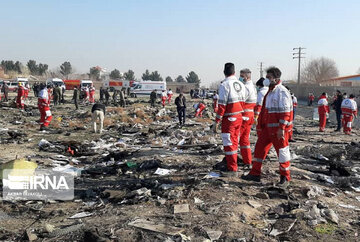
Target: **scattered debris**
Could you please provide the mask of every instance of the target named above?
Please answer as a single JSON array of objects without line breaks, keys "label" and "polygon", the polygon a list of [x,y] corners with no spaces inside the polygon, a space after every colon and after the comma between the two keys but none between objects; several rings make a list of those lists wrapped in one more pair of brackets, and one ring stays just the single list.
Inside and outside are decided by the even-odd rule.
[{"label": "scattered debris", "polygon": [[82,212],[78,213],[68,218],[71,219],[76,219],[92,216],[93,214],[94,213],[85,212]]},{"label": "scattered debris", "polygon": [[184,229],[183,228],[179,228],[172,226],[171,226],[153,221],[140,218],[129,223],[128,225],[131,226],[143,229],[161,233],[174,236],[184,231]]},{"label": "scattered debris", "polygon": [[189,204],[177,204],[179,205],[174,205],[174,214],[183,213],[188,213],[190,211],[189,206]]}]

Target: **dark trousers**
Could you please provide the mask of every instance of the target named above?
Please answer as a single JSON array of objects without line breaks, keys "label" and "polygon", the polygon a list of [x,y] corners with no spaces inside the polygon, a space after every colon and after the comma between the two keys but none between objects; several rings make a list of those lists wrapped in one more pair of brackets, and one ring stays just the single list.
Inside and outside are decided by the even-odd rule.
[{"label": "dark trousers", "polygon": [[336,114],[337,124],[337,129],[340,130],[341,128],[341,114],[342,114],[341,110],[336,110]]},{"label": "dark trousers", "polygon": [[59,97],[58,96],[54,96],[53,100],[54,106],[58,105]]},{"label": "dark trousers", "polygon": [[184,107],[179,107],[181,108],[177,108],[178,116],[180,124],[185,124],[185,117],[186,111],[185,113],[186,108]]},{"label": "dark trousers", "polygon": [[76,99],[74,99],[74,103],[77,111],[78,108],[78,100]]}]

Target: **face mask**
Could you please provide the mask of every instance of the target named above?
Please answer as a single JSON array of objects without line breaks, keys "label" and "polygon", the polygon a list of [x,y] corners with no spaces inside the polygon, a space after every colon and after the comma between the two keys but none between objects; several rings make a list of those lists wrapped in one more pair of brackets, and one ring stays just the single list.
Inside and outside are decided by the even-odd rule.
[{"label": "face mask", "polygon": [[263,81],[263,85],[268,87],[270,84],[271,83],[269,79],[267,78]]},{"label": "face mask", "polygon": [[244,82],[245,81],[243,77],[239,77],[239,81]]}]

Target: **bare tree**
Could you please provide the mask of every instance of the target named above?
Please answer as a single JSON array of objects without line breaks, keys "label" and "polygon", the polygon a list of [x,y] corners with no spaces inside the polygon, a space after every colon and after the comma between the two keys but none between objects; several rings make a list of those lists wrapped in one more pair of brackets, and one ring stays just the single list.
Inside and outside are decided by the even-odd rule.
[{"label": "bare tree", "polygon": [[302,73],[302,78],[303,82],[310,83],[316,83],[336,77],[340,74],[339,73],[338,69],[334,60],[325,57],[321,57],[317,59],[314,59],[308,63]]},{"label": "bare tree", "polygon": [[211,83],[209,87],[211,90],[218,90],[219,87],[221,83],[221,81],[215,81]]}]

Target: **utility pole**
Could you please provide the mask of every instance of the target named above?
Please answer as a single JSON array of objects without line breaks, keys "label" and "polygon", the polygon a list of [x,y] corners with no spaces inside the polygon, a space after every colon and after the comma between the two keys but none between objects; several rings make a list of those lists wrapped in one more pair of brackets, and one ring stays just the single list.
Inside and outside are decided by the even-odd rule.
[{"label": "utility pole", "polygon": [[263,76],[263,62],[260,62],[260,78],[264,77]]},{"label": "utility pole", "polygon": [[301,70],[300,72],[301,64],[301,58],[306,58],[303,56],[301,56],[307,53],[302,53],[302,49],[303,50],[307,48],[299,47],[297,48],[293,48],[293,51],[298,51],[293,53],[293,59],[298,59],[298,80],[297,82],[299,87],[300,83],[300,74]]}]

